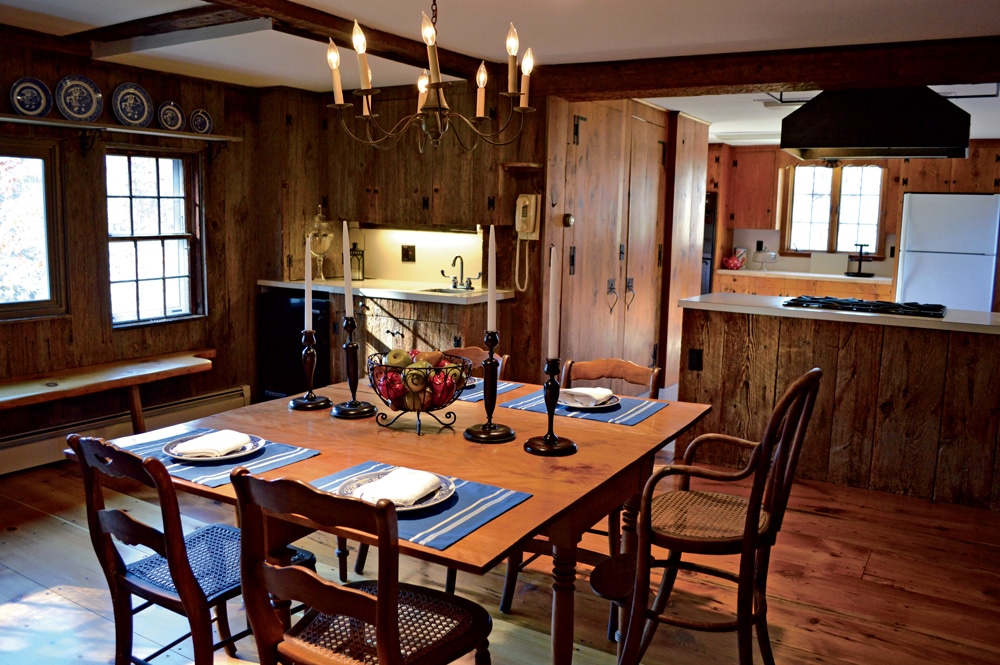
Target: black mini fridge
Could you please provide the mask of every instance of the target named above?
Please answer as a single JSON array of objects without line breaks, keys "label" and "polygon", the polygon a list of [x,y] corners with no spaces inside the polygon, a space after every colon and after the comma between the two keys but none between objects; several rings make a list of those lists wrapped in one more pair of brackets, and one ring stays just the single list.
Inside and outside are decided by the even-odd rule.
[{"label": "black mini fridge", "polygon": [[[306,392],[307,384],[302,358],[302,330],[304,323],[304,298],[301,292],[286,290],[270,290],[260,292],[257,296],[256,320],[257,324],[257,384],[260,400],[298,396]],[[313,383],[313,389],[329,385],[330,381],[330,343],[331,325],[329,300],[317,298],[318,293],[313,292],[313,327],[316,332],[316,349],[317,357]]]}]

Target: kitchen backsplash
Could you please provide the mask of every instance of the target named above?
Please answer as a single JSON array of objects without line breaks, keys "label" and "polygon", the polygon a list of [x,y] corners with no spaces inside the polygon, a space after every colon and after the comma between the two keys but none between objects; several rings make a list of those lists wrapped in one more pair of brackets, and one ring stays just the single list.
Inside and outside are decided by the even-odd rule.
[{"label": "kitchen backsplash", "polygon": [[[441,232],[363,228],[365,236],[365,277],[370,278],[428,282],[439,282],[445,287],[449,280],[441,275],[441,269],[449,276],[459,274],[458,264],[453,268],[451,264],[456,256],[463,256],[465,276],[475,278],[483,269],[482,251],[483,243],[482,233],[451,233]],[[414,262],[402,262],[402,249],[404,245],[414,247]],[[473,286],[479,289],[483,284],[481,279],[473,279]]]},{"label": "kitchen backsplash", "polygon": [[[811,258],[790,257],[778,255],[776,263],[768,265],[768,271],[794,272],[824,274],[841,274],[849,270],[853,271],[857,269],[857,262],[852,262],[848,268],[848,253],[823,253],[815,252]],[[780,230],[733,229],[734,247],[745,247],[747,252],[746,270],[761,270],[761,265],[751,259],[759,240],[768,251],[778,251],[780,246]],[[885,260],[866,262],[863,268],[863,272],[872,272],[877,276],[892,277],[894,273],[895,258],[887,258]],[[888,234],[886,245],[887,249],[896,247],[896,235]]]}]

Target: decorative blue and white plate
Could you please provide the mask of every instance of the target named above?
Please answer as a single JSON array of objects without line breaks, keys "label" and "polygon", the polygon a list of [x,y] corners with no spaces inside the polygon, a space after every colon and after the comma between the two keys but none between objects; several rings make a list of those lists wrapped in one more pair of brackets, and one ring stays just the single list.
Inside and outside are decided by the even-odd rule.
[{"label": "decorative blue and white plate", "polygon": [[190,118],[190,123],[191,127],[195,132],[203,134],[208,134],[212,133],[213,127],[212,119],[208,112],[202,109],[198,109],[193,111]]},{"label": "decorative blue and white plate", "polygon": [[45,117],[50,112],[52,105],[52,94],[46,85],[41,81],[35,78],[25,77],[15,81],[10,91],[10,98],[12,106],[18,114],[33,117]]},{"label": "decorative blue and white plate", "polygon": [[135,83],[127,82],[117,86],[112,98],[112,107],[115,115],[122,125],[137,127],[147,127],[153,118],[153,106],[151,98],[142,87]]},{"label": "decorative blue and white plate", "polygon": [[103,109],[103,96],[97,85],[87,77],[80,75],[67,75],[57,85],[55,93],[55,100],[58,110],[68,120],[88,122],[93,122],[100,116]]},{"label": "decorative blue and white plate", "polygon": [[186,121],[184,113],[181,107],[173,101],[164,101],[158,108],[157,115],[160,126],[164,129],[176,131],[183,130]]}]

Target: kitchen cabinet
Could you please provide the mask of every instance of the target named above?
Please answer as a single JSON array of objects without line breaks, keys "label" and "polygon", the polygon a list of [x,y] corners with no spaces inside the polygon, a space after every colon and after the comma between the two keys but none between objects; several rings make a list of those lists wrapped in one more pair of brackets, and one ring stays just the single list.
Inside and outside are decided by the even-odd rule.
[{"label": "kitchen cabinet", "polygon": [[778,229],[778,172],[779,168],[778,149],[774,146],[753,146],[733,149],[730,170],[730,181],[731,185],[728,205],[727,228]]},{"label": "kitchen cabinet", "polygon": [[895,299],[890,279],[824,279],[821,274],[811,275],[799,274],[795,276],[761,275],[761,271],[741,271],[719,270],[716,275],[714,292],[735,293],[754,295],[779,296],[795,297],[803,295],[836,297],[845,298],[851,297],[866,300],[876,300],[891,301]]}]

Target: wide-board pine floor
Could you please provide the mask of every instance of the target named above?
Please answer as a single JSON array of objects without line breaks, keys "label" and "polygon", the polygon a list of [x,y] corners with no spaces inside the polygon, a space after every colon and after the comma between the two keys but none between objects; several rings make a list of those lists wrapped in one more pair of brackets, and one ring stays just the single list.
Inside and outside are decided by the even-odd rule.
[{"label": "wide-board pine floor", "polygon": [[[951,663],[1000,663],[1000,514],[815,482],[797,483],[771,565],[769,614],[775,656],[779,665],[814,663],[845,665]],[[73,463],[65,462],[0,477],[0,664],[108,663],[113,653],[114,633],[107,590],[88,538],[80,478]],[[459,592],[488,607],[496,618],[491,650],[495,665],[549,663],[550,586],[546,567],[551,559],[540,559],[522,574],[511,616],[496,611],[504,566],[483,577],[459,574]],[[662,627],[644,663],[713,665],[735,663],[735,635],[690,632]],[[605,639],[607,606],[590,592],[585,568],[577,584],[576,664],[613,664],[614,645]],[[185,622],[167,612],[151,610],[137,616],[137,652],[142,656],[181,631]],[[674,600],[710,613],[730,604],[731,590],[718,584],[684,578]],[[183,508],[192,526],[205,521],[233,521],[232,507],[184,495]],[[402,572],[406,580],[442,587],[445,575],[443,568],[405,559]],[[126,487],[114,500],[140,515],[156,514],[149,491]],[[304,542],[329,570],[334,560],[332,539],[313,537]],[[189,663],[189,648],[184,644],[154,661],[163,665]],[[252,638],[239,643],[238,662],[256,662]],[[234,623],[240,625],[244,619],[238,601],[230,607]],[[237,662],[218,652],[215,663]],[[374,572],[374,553],[367,570]],[[471,655],[458,662],[472,664]]]}]

